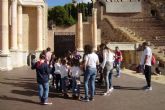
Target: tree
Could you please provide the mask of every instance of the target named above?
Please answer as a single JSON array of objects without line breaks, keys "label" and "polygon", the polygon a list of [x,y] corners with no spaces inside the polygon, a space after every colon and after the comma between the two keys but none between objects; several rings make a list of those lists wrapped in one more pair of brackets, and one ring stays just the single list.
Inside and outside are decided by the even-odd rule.
[{"label": "tree", "polygon": [[50,9],[49,8],[48,15],[48,19],[49,21],[53,21],[53,23],[54,23],[58,26],[70,26],[76,23],[77,19],[77,14],[79,9],[80,12],[80,9],[82,13],[83,11],[83,20],[85,20],[86,22],[87,18],[88,5],[84,3],[80,3],[76,8],[73,4],[67,4],[64,6],[57,6]]}]

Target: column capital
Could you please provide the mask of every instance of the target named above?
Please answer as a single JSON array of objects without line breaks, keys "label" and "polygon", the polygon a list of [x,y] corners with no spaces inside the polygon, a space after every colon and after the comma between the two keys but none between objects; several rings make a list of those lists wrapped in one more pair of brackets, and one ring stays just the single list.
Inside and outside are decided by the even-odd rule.
[{"label": "column capital", "polygon": [[22,5],[20,4],[18,4],[18,7],[22,7]]},{"label": "column capital", "polygon": [[36,9],[39,9],[44,8],[42,7],[44,6],[40,5],[35,6],[38,8]]},{"label": "column capital", "polygon": [[17,2],[17,0],[9,0],[12,2]]},{"label": "column capital", "polygon": [[22,14],[22,5],[18,4],[18,14]]}]

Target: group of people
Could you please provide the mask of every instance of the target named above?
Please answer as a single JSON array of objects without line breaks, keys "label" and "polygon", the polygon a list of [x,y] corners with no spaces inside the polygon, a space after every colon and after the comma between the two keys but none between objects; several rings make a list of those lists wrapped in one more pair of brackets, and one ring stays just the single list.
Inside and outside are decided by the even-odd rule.
[{"label": "group of people", "polygon": [[[32,62],[32,69],[36,69],[39,95],[40,100],[41,104],[47,105],[52,103],[48,102],[49,86],[50,75],[51,73],[53,79],[52,81],[52,85],[55,86],[57,91],[62,93],[62,94],[65,98],[69,97],[68,94],[68,88],[72,88],[72,96],[74,99],[78,99],[86,102],[95,100],[94,99],[95,93],[95,83],[97,72],[100,76],[99,83],[105,83],[106,85],[105,91],[103,95],[106,96],[110,94],[113,90],[112,79],[113,69],[116,68],[116,73],[117,71],[116,77],[120,77],[121,73],[121,63],[123,59],[122,54],[122,53],[119,49],[119,47],[116,47],[115,51],[111,49],[105,44],[101,44],[99,49],[96,53],[93,49],[91,45],[85,45],[84,48],[84,53],[82,57],[76,50],[73,52],[68,52],[65,57],[61,57],[61,58],[56,57],[54,53],[52,53],[50,48],[48,48],[41,53],[39,57],[39,60],[35,62]],[[147,83],[147,86],[145,86],[145,89],[150,90],[152,90],[151,83],[151,59],[152,53],[151,49],[147,46],[147,43],[143,43],[144,51],[141,58],[141,64],[143,68]],[[84,97],[80,97],[80,87],[81,83],[80,78],[81,75],[84,76],[84,87],[85,93]]]}]

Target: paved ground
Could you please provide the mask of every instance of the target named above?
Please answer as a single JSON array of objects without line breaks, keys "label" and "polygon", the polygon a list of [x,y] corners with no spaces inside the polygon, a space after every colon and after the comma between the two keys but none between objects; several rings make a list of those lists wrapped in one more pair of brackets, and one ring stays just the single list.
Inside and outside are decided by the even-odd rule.
[{"label": "paved ground", "polygon": [[[115,87],[115,89],[111,95],[109,96],[102,96],[101,93],[105,90],[101,88],[97,88],[97,94],[95,98],[95,101],[91,102],[88,102],[88,103],[70,99],[66,99],[62,98],[60,94],[56,93],[52,88],[50,94],[50,99],[53,103],[53,105],[49,106],[38,105],[37,87],[35,79],[35,71],[30,70],[27,66],[22,68],[12,70],[14,71],[6,72],[0,72],[0,110],[165,110],[165,85],[155,82],[151,83],[153,84],[153,91],[147,92],[143,91],[141,87],[145,85],[145,80],[137,77],[126,74],[123,74],[122,77],[118,78],[114,78],[113,82]],[[125,71],[128,72],[130,71]]]}]

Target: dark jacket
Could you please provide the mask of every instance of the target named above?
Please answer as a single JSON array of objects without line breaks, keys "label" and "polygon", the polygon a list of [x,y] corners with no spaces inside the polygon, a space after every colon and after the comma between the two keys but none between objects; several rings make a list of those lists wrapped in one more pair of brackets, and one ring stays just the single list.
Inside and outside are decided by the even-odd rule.
[{"label": "dark jacket", "polygon": [[41,63],[39,60],[38,63],[37,61],[35,65],[37,80],[37,82],[41,84],[46,83],[49,81],[49,73],[50,75],[49,67],[47,63]]}]

